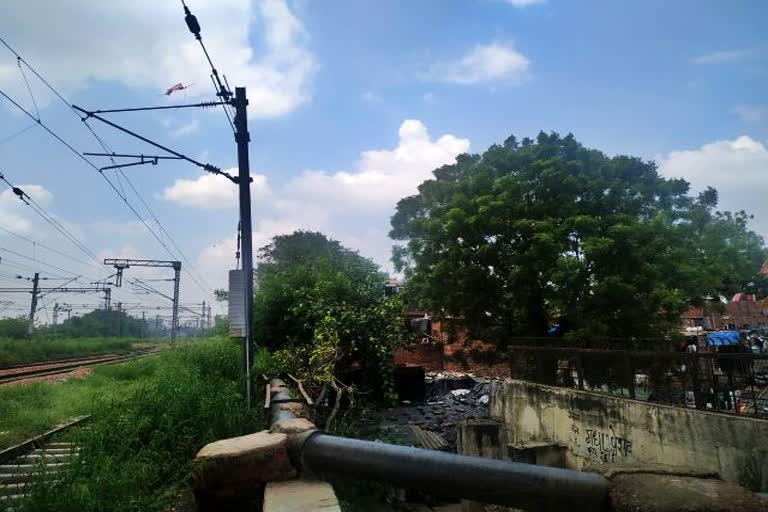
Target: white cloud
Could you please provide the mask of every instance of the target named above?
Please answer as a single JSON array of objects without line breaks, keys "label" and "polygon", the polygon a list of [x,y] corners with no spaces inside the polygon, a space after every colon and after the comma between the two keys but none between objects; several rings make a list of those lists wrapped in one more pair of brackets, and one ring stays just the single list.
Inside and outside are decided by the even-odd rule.
[{"label": "white cloud", "polygon": [[430,92],[426,92],[423,96],[422,99],[423,97],[424,102],[432,104],[436,102],[437,98],[434,93]]},{"label": "white cloud", "polygon": [[[178,82],[195,85],[184,93],[194,96],[211,96],[210,71],[198,43],[186,27],[180,3],[133,0],[62,2],[36,2],[24,0],[11,0],[4,4],[0,32],[22,55],[57,87],[68,93],[84,89],[92,81],[118,81],[130,87],[161,91]],[[302,25],[285,0],[197,0],[191,8],[202,26],[201,34],[219,72],[227,75],[230,85],[247,85],[250,104],[248,114],[257,117],[280,116],[295,109],[309,99],[311,80],[317,65],[306,44],[308,37]],[[12,55],[0,53],[0,86],[12,91],[19,98],[29,97]],[[264,49],[257,54],[249,41],[250,34],[261,39]],[[45,101],[47,92],[40,86],[35,91],[39,101]],[[73,29],[87,25],[87,30]],[[46,15],[39,15],[42,7]]]},{"label": "white cloud", "polygon": [[[188,206],[209,209],[229,209],[238,204],[238,186],[222,175],[204,174],[193,180],[185,179],[177,179],[174,184],[163,191],[162,198]],[[269,194],[269,189],[264,175],[254,174],[251,186],[252,197],[264,197]],[[237,168],[225,170],[231,175],[237,175]]]},{"label": "white cloud", "polygon": [[299,196],[305,201],[316,201],[321,198],[326,199],[328,209],[337,210],[352,207],[361,210],[375,211],[391,209],[400,198],[415,193],[418,185],[430,176],[435,168],[453,161],[457,155],[469,151],[469,141],[448,134],[432,140],[424,124],[417,120],[405,120],[398,130],[399,141],[397,147],[393,149],[363,151],[355,170],[330,173],[322,171],[307,171],[289,183],[289,188],[294,196]]},{"label": "white cloud", "polygon": [[[469,151],[470,141],[447,133],[437,138],[431,137],[425,125],[419,120],[405,120],[398,129],[398,143],[394,148],[363,151],[356,165],[350,170],[332,172],[307,171],[286,183],[269,196],[262,214],[254,214],[254,249],[263,246],[275,235],[289,233],[299,228],[321,231],[376,261],[386,269],[392,269],[389,263],[392,241],[388,238],[389,220],[399,199],[416,193],[418,185],[430,178],[437,167],[454,162],[457,155]],[[221,286],[227,281],[221,262],[234,262],[235,237],[228,237],[222,241],[205,249],[199,257],[200,268]]]},{"label": "white cloud", "polygon": [[697,149],[671,152],[661,160],[660,171],[668,177],[681,177],[690,182],[694,191],[700,191],[709,186],[715,187],[720,193],[720,209],[733,211],[744,210],[756,216],[751,225],[758,233],[768,238],[768,204],[763,196],[764,191],[768,189],[768,148],[765,144],[745,135],[732,140],[723,140],[706,144]]},{"label": "white cloud", "polygon": [[[28,206],[24,204],[21,200],[10,188],[6,188],[0,194],[0,226],[6,229],[19,233],[27,234],[31,232],[33,225],[28,217],[32,211]],[[49,205],[53,197],[51,193],[41,185],[31,184],[15,184],[16,187],[22,190],[39,204],[44,207]]]},{"label": "white cloud", "polygon": [[521,8],[537,4],[542,4],[546,2],[546,0],[504,0],[509,4],[517,8]]},{"label": "white cloud", "polygon": [[426,76],[433,80],[464,85],[502,81],[519,82],[527,76],[530,64],[530,60],[524,55],[516,50],[511,43],[493,43],[486,45],[477,45],[465,55],[456,60],[438,62],[433,65]]},{"label": "white cloud", "polygon": [[175,138],[183,137],[194,133],[198,131],[199,127],[199,122],[197,119],[193,119],[193,120],[176,128],[171,130],[170,135]]},{"label": "white cloud", "polygon": [[732,50],[728,51],[718,51],[698,56],[691,59],[693,63],[700,64],[717,64],[737,61],[741,60],[749,55],[749,51],[745,50]]},{"label": "white cloud", "polygon": [[742,121],[755,123],[759,123],[768,120],[768,107],[764,107],[747,105],[738,105],[732,109],[733,113],[740,117]]}]

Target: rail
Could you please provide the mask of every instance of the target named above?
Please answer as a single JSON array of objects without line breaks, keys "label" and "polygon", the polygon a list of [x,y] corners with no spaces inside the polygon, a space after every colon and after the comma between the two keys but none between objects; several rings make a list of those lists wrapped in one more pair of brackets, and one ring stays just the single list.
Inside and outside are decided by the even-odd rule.
[{"label": "rail", "polygon": [[0,369],[0,385],[28,379],[68,373],[80,368],[120,363],[138,359],[158,354],[159,350],[152,351],[137,351],[133,353],[102,357],[89,358],[85,358],[78,360],[70,360],[63,364],[59,364],[55,361],[47,363],[41,363],[34,365]]},{"label": "rail", "polygon": [[693,353],[643,350],[609,350],[565,347],[513,346],[509,348],[510,377],[555,386],[600,392],[646,401],[723,413],[745,415],[762,418],[768,417],[768,354],[697,352]]},{"label": "rail", "polygon": [[[577,502],[580,510],[606,510],[608,505],[609,482],[598,474],[441,452],[437,451],[334,436],[316,430],[293,436],[288,446],[291,459],[297,462],[303,472],[323,477],[338,477],[387,483],[404,488],[420,490],[447,497],[472,499],[498,505],[540,510],[568,510]],[[287,392],[284,381],[271,380],[271,387],[281,389],[272,397],[271,416],[272,424],[297,417],[291,411],[280,407],[281,403],[300,401]]]}]

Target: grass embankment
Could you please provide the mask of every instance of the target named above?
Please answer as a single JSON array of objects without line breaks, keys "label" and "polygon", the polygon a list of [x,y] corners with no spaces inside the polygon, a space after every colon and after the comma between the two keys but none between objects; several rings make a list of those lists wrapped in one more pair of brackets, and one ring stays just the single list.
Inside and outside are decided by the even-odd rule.
[{"label": "grass embankment", "polygon": [[[35,384],[0,389],[0,417],[4,424],[10,417],[19,428],[34,423],[41,425],[46,421],[36,418],[34,410],[50,408],[72,415],[93,413],[87,429],[79,429],[68,435],[81,446],[81,454],[71,471],[54,485],[39,482],[34,488],[32,496],[13,509],[27,511],[167,511],[176,498],[177,485],[188,477],[194,455],[199,448],[213,440],[261,430],[260,410],[247,411],[243,408],[239,348],[227,340],[198,341],[157,356],[110,367],[99,367],[94,375],[82,381],[59,384]],[[31,405],[22,401],[28,398],[39,402]]]},{"label": "grass embankment", "polygon": [[123,351],[159,343],[167,343],[167,341],[153,340],[139,340],[135,338],[118,338],[99,337],[95,338],[75,338],[57,339],[53,338],[11,339],[0,338],[0,366],[56,359],[74,358],[84,356]]}]

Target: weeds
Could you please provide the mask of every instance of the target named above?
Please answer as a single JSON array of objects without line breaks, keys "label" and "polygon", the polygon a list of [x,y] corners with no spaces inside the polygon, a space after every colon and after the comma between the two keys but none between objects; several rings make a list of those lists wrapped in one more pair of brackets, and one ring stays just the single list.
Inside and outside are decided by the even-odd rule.
[{"label": "weeds", "polygon": [[[71,470],[55,484],[46,483],[43,478],[36,482],[30,497],[19,506],[15,505],[15,510],[40,512],[47,511],[99,511],[122,512],[167,510],[175,499],[175,492],[188,476],[195,453],[204,445],[212,440],[254,432],[262,427],[259,409],[248,411],[244,408],[241,393],[241,373],[238,347],[227,340],[213,340],[190,345],[166,352],[156,358],[153,371],[137,380],[130,393],[104,395],[92,405],[92,419],[87,427],[71,433],[71,437],[82,449]],[[130,375],[123,369],[113,375],[116,383],[130,381]]]},{"label": "weeds", "polygon": [[[103,353],[128,350],[133,348],[136,338],[81,338],[57,339],[31,338],[33,339],[0,339],[0,365],[4,364],[8,365],[27,362],[77,357]],[[141,340],[144,345],[151,340]]]}]

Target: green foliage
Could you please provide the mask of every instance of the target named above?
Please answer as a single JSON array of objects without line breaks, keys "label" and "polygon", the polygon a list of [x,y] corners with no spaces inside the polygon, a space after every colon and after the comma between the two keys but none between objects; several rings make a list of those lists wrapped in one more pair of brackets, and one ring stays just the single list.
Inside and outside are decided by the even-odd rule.
[{"label": "green foliage", "polygon": [[136,341],[136,338],[87,338],[53,339],[34,337],[30,339],[0,339],[0,364],[12,364],[57,359],[61,359],[127,350],[131,349]]},{"label": "green foliage", "polygon": [[608,157],[599,151],[583,147],[571,136],[540,133],[536,140],[508,138],[503,145],[493,145],[482,155],[460,155],[456,163],[434,170],[434,178],[421,184],[418,194],[401,200],[393,217],[391,237],[404,242],[393,254],[397,268],[406,272],[408,291],[422,308],[461,318],[473,336],[503,344],[514,336],[544,336],[550,323],[558,322],[567,333],[622,337],[660,336],[676,328],[683,308],[700,300],[703,295],[737,291],[751,281],[767,255],[761,238],[746,228],[746,213],[716,213],[717,193],[710,189],[696,198],[689,196],[687,181],[661,177],[653,163],[626,156]]},{"label": "green foliage", "polygon": [[27,337],[28,327],[28,319],[21,317],[17,318],[8,318],[0,319],[0,338],[22,339]]},{"label": "green foliage", "polygon": [[272,378],[278,373],[278,369],[270,351],[265,347],[257,347],[253,354],[252,372],[256,380],[262,375]]},{"label": "green foliage", "polygon": [[260,409],[245,410],[240,392],[242,386],[238,347],[227,340],[220,339],[192,344],[165,352],[160,356],[122,365],[123,371],[110,368],[114,389],[130,386],[132,391],[118,395],[110,393],[91,403],[90,412],[94,413],[89,428],[73,433],[73,438],[81,447],[81,454],[69,473],[65,473],[57,484],[39,482],[32,489],[32,496],[13,509],[25,511],[158,511],[171,509],[175,499],[174,486],[184,482],[189,476],[194,455],[204,444],[217,439],[240,435],[260,429]]},{"label": "green foliage", "polygon": [[224,337],[229,336],[229,321],[227,317],[217,315],[214,319],[214,324],[210,332],[211,336]]},{"label": "green foliage", "polygon": [[329,383],[340,369],[356,366],[363,368],[371,386],[381,387],[382,375],[379,371],[404,339],[404,323],[401,316],[403,307],[399,297],[385,297],[383,284],[385,277],[374,263],[319,233],[298,231],[293,234],[274,238],[272,243],[259,251],[254,302],[254,331],[257,342],[273,350],[273,361],[280,370],[290,372],[314,384]]},{"label": "green foliage", "polygon": [[37,330],[37,335],[46,336],[60,336],[69,338],[86,337],[129,336],[143,338],[148,336],[148,327],[144,321],[130,316],[122,311],[101,309],[90,312],[78,317],[73,317],[64,321],[61,325],[50,326]]},{"label": "green foliage", "polygon": [[0,387],[0,449],[15,444],[35,435],[41,433],[70,418],[91,413],[95,398],[114,399],[128,396],[137,391],[136,383],[154,374],[157,368],[159,358],[144,358],[133,362],[122,364],[95,367],[92,375],[85,379],[69,379],[64,382],[38,382]]}]

